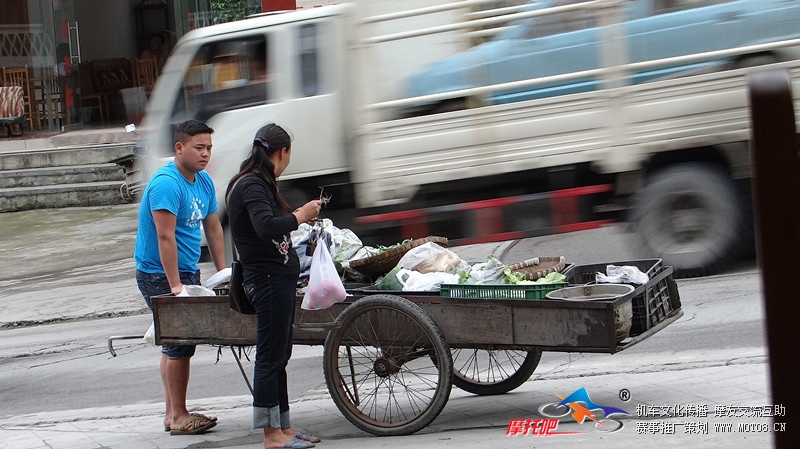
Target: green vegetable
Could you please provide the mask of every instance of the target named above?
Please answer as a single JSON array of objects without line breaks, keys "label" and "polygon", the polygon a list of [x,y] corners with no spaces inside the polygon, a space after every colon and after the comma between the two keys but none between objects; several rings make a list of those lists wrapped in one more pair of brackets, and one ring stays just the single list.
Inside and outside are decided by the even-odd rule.
[{"label": "green vegetable", "polygon": [[380,245],[376,246],[379,251],[381,253],[400,247],[413,241],[413,239],[406,239],[401,242],[387,247]]},{"label": "green vegetable", "polygon": [[381,290],[398,291],[402,291],[403,286],[397,278],[397,273],[402,269],[399,267],[395,267],[386,274],[381,281],[377,282],[376,289]]},{"label": "green vegetable", "polygon": [[551,272],[544,277],[537,279],[535,282],[539,284],[562,283],[566,282],[566,277],[562,273],[558,272]]},{"label": "green vegetable", "polygon": [[515,272],[511,271],[510,267],[506,266],[503,271],[503,272],[506,277],[507,281],[511,284],[517,284],[525,280],[525,276],[523,273]]}]

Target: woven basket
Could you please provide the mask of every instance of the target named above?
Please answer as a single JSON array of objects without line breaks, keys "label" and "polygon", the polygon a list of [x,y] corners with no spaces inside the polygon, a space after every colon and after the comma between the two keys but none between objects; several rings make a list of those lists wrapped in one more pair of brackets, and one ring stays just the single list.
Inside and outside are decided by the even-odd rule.
[{"label": "woven basket", "polygon": [[529,259],[519,263],[508,265],[512,272],[524,274],[526,280],[534,281],[553,272],[559,272],[563,270],[565,266],[565,256],[559,256],[557,257],[541,257]]},{"label": "woven basket", "polygon": [[374,256],[354,260],[350,261],[350,267],[359,272],[372,277],[376,278],[387,273],[396,266],[400,260],[407,252],[413,248],[429,242],[433,242],[446,247],[448,242],[447,238],[435,236],[430,236],[425,238],[417,239]]}]

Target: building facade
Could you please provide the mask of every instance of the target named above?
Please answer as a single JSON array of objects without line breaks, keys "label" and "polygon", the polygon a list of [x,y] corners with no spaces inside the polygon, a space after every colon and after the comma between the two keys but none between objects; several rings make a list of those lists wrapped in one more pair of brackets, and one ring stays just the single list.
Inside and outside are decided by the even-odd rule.
[{"label": "building facade", "polygon": [[[136,62],[140,59],[155,58],[159,68],[177,39],[192,29],[212,24],[214,20],[210,0],[3,0],[0,12],[0,63],[3,73],[0,85],[19,83],[6,74],[20,68],[27,68],[27,80],[24,87],[28,119],[27,132],[61,131],[73,128],[107,126],[136,121],[141,115],[152,80]],[[257,12],[315,7],[339,2],[328,0],[246,0],[248,10]]]}]

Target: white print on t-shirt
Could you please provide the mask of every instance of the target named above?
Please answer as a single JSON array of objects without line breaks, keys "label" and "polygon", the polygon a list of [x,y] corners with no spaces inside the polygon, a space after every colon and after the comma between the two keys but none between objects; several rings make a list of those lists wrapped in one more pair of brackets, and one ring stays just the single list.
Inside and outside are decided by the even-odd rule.
[{"label": "white print on t-shirt", "polygon": [[188,227],[193,228],[198,227],[202,218],[202,213],[201,208],[205,206],[201,199],[197,198],[193,198],[191,205],[192,211],[190,217],[187,219],[186,224]]}]

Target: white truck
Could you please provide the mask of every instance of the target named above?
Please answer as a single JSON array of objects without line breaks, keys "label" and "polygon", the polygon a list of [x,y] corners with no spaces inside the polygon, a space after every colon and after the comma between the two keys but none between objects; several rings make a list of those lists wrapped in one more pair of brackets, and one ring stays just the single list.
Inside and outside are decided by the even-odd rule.
[{"label": "white truck", "polygon": [[[403,238],[443,235],[453,244],[483,242],[591,228],[622,219],[629,220],[643,258],[660,257],[680,275],[710,274],[752,247],[749,189],[750,166],[747,73],[767,67],[788,70],[797,81],[800,64],[794,53],[798,36],[773,34],[763,39],[751,30],[766,10],[781,18],[774,28],[800,31],[799,0],[773,0],[753,6],[753,0],[548,0],[520,4],[483,0],[366,0],[306,10],[265,15],[191,31],[179,41],[157,82],[142,124],[149,172],[171,154],[174,125],[190,117],[206,121],[215,131],[213,156],[208,169],[215,181],[221,205],[227,183],[250,150],[255,130],[271,121],[284,126],[294,137],[292,163],[281,179],[282,192],[297,203],[319,196],[321,187],[333,199],[324,213],[339,226],[353,229],[367,244],[391,244]],[[420,93],[420,80],[442,80],[453,57],[458,59],[464,83]],[[710,30],[702,39],[713,39],[715,30],[729,40],[719,46],[693,48],[685,39],[673,43],[672,36]],[[531,54],[502,69],[486,55],[519,57],[520,47],[508,46],[509,38]],[[531,60],[562,69],[538,75],[523,75]],[[716,21],[687,31],[680,22],[696,21],[700,12]],[[682,49],[678,53],[646,52],[665,44]],[[552,51],[569,47],[582,48],[581,57]],[[596,65],[569,64],[589,55]],[[493,71],[516,77],[476,76]],[[514,30],[521,27],[538,31],[528,34]],[[748,39],[732,39],[730,29]],[[484,71],[465,70],[470,63]]]}]

